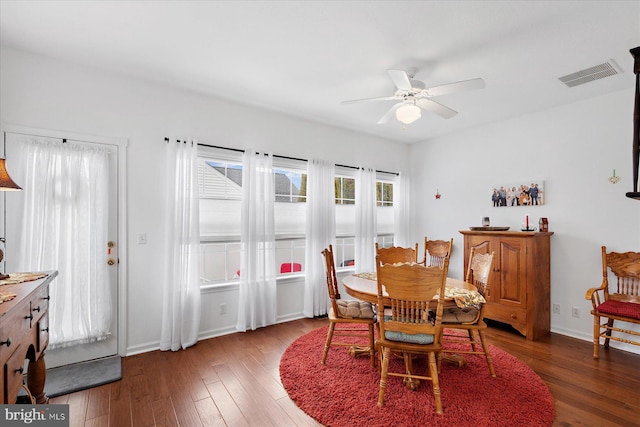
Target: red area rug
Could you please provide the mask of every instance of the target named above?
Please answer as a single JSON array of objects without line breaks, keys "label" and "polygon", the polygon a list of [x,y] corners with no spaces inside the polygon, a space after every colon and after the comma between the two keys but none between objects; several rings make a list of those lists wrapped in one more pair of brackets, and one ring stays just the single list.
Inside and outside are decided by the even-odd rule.
[{"label": "red area rug", "polygon": [[[382,409],[377,406],[379,387],[379,374],[376,368],[371,367],[368,357],[355,358],[348,355],[348,347],[331,347],[325,366],[320,363],[327,330],[324,326],[299,338],[288,347],[281,358],[280,373],[282,383],[292,400],[306,413],[324,425],[340,427],[355,426],[510,426],[550,426],[554,418],[554,400],[546,384],[528,366],[509,354],[493,346],[490,349],[497,377],[491,378],[484,357],[465,355],[466,366],[460,367],[444,363],[439,376],[444,414],[436,415],[434,400],[430,384],[422,384],[416,392],[403,387],[401,378],[389,376],[385,394],[385,405]],[[413,368],[424,366],[424,373],[428,372],[426,365],[417,360]],[[400,358],[391,363],[403,364]]]}]

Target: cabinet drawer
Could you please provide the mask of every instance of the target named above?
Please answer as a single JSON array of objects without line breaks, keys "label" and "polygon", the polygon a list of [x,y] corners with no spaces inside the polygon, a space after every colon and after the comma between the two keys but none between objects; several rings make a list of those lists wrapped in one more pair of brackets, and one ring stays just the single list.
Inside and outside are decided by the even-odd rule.
[{"label": "cabinet drawer", "polygon": [[48,311],[49,295],[49,289],[47,285],[37,293],[31,302],[31,308],[33,316],[33,325],[42,316]]},{"label": "cabinet drawer", "polygon": [[41,318],[37,324],[38,332],[37,346],[36,350],[37,352],[36,359],[40,357],[41,353],[45,350],[48,344],[49,340],[49,332],[48,313],[45,313]]},{"label": "cabinet drawer", "polygon": [[30,328],[30,320],[28,317],[30,314],[30,306],[27,300],[26,304],[22,304],[6,315],[6,321],[3,317],[3,323],[2,328],[0,331],[0,342],[4,342],[10,339],[11,341],[11,345],[4,344],[0,346],[0,361],[6,361],[23,339],[29,332]]},{"label": "cabinet drawer", "polygon": [[[5,400],[13,398],[14,400],[23,382],[23,369],[25,361],[25,355],[26,357],[24,346],[18,346],[13,354],[9,358],[3,367],[5,380],[4,388],[6,391]],[[11,404],[15,403],[15,399],[14,401],[8,401],[2,402]]]},{"label": "cabinet drawer", "polygon": [[487,303],[485,306],[485,317],[490,319],[509,324],[518,330],[524,330],[526,327],[527,317],[525,308],[520,308],[510,307],[495,303]]}]

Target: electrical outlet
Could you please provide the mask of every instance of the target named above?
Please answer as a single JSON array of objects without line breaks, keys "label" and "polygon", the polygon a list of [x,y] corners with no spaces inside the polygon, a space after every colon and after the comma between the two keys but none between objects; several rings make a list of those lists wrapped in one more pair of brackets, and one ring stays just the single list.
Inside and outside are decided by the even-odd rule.
[{"label": "electrical outlet", "polygon": [[219,306],[220,310],[220,314],[226,314],[227,310],[227,304],[225,303],[221,303]]},{"label": "electrical outlet", "polygon": [[552,309],[553,313],[556,314],[560,314],[560,305],[558,304],[553,304]]},{"label": "electrical outlet", "polygon": [[578,318],[580,317],[580,308],[573,306],[572,309],[572,316]]}]

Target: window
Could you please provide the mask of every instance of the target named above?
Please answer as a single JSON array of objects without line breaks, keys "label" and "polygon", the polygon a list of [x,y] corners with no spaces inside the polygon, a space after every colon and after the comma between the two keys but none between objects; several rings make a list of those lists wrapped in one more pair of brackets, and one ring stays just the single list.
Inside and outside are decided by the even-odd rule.
[{"label": "window", "polygon": [[[202,147],[198,161],[200,200],[201,268],[201,277],[205,283],[221,283],[238,279],[243,274],[240,270],[241,254],[241,224],[242,168],[241,154]],[[304,273],[305,249],[307,181],[306,164],[300,161],[276,158],[273,172],[275,196],[274,213],[276,240],[276,272],[281,277]],[[349,168],[337,172],[335,178],[336,244],[334,249],[336,266],[340,269],[353,268],[355,255],[355,172]],[[386,176],[379,176],[376,185],[378,244],[385,247],[393,245],[393,226],[394,222],[393,201],[393,181]]]},{"label": "window", "polygon": [[306,187],[307,177],[306,173],[300,171],[281,169],[274,169],[274,186],[276,198],[275,199],[276,202],[306,202]]},{"label": "window", "polygon": [[[333,250],[337,269],[353,268],[355,255],[355,178],[349,175],[352,171],[342,170],[340,175],[335,177],[336,199],[336,246]],[[377,241],[380,246],[386,247],[393,246],[394,219],[393,198],[393,190],[394,182],[386,176],[379,176],[376,181],[377,221]]]},{"label": "window", "polygon": [[306,164],[298,161],[283,159],[274,159],[274,187],[276,196],[274,210],[276,241],[276,273],[282,276],[300,274],[305,271],[305,253],[306,213],[306,187],[307,181]]},{"label": "window", "polygon": [[376,200],[378,206],[393,206],[393,183],[389,182],[377,181],[376,184]]},{"label": "window", "polygon": [[[242,167],[240,155],[227,153],[212,153],[206,147],[201,151],[198,161],[200,204],[201,265],[201,278],[208,283],[225,282],[238,279],[242,274],[240,270],[241,254],[241,210],[242,188]],[[305,249],[306,187],[307,177],[305,167],[296,162],[283,163],[274,165],[274,187],[275,195],[274,214],[276,238],[276,272],[280,275],[298,274],[304,271]]]},{"label": "window", "polygon": [[239,275],[241,252],[240,238],[241,218],[242,168],[239,157],[234,160],[229,160],[201,155],[198,159],[198,176],[200,199],[200,225],[201,247],[200,254],[201,278],[205,283],[222,282],[236,279]]},{"label": "window", "polygon": [[336,204],[342,205],[345,204],[355,204],[355,179],[351,177],[343,176],[336,176],[335,181]]}]

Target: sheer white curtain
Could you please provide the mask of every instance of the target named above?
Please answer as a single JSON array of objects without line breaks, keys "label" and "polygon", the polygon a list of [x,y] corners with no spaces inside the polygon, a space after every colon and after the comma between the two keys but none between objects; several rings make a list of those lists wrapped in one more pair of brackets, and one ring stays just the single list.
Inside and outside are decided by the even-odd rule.
[{"label": "sheer white curtain", "polygon": [[162,322],[160,345],[161,350],[178,350],[195,344],[198,339],[201,305],[199,270],[199,199],[197,175],[197,144],[191,142],[169,141],[166,145],[166,185],[167,189],[165,208],[166,219],[165,234],[165,273],[164,278]]},{"label": "sheer white curtain", "polygon": [[335,168],[333,164],[318,160],[309,160],[307,172],[306,232],[305,265],[305,286],[303,315],[310,317],[327,314],[329,303],[324,260],[321,252],[331,244],[335,244]]},{"label": "sheer white curtain", "polygon": [[409,193],[410,189],[408,176],[400,173],[394,183],[393,205],[394,207],[394,246],[408,247],[412,245],[410,241],[410,214]]},{"label": "sheer white curtain", "polygon": [[360,168],[356,177],[356,220],[355,243],[355,267],[357,272],[371,272],[376,270],[375,263],[375,244],[377,235],[376,227],[377,223],[376,216],[376,171],[371,168]]},{"label": "sheer white curtain", "polygon": [[106,339],[110,332],[112,304],[105,258],[107,243],[109,172],[108,151],[83,144],[33,136],[24,136],[19,139],[18,157],[12,160],[16,170],[14,178],[23,188],[22,199],[23,203],[20,239],[18,243],[18,271],[58,270],[59,274],[50,290],[50,348],[63,347]]},{"label": "sheer white curtain", "polygon": [[243,156],[241,230],[241,259],[238,315],[236,329],[240,331],[252,330],[276,323],[276,288],[274,204],[275,196],[272,163],[272,156],[250,150],[246,150]]}]

